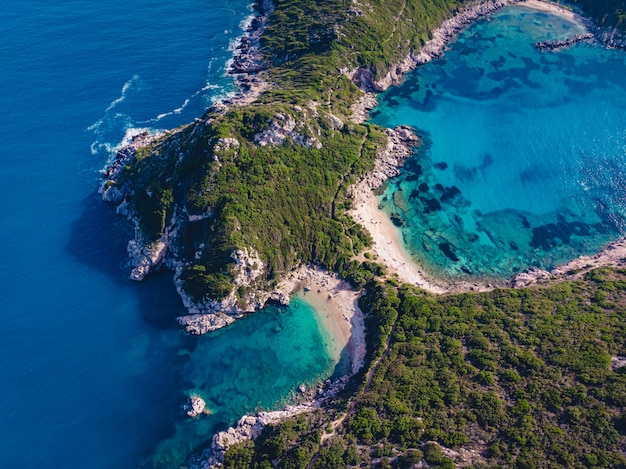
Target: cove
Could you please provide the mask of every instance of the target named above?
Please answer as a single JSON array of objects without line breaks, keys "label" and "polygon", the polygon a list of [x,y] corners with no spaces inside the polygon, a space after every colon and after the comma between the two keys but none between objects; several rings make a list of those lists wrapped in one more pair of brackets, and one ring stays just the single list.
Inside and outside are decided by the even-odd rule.
[{"label": "cove", "polygon": [[[303,305],[268,310],[246,319],[213,337],[191,337],[182,332],[174,319],[185,312],[169,273],[162,271],[139,284],[130,281],[126,243],[133,236],[131,225],[104,204],[96,192],[111,149],[135,128],[166,129],[183,125],[202,115],[207,106],[237,91],[226,69],[235,38],[242,33],[241,24],[251,13],[248,0],[220,0],[210,3],[193,0],[157,4],[148,1],[50,2],[23,0],[0,5],[2,15],[0,53],[2,61],[0,104],[0,151],[4,165],[0,175],[0,199],[4,206],[0,231],[0,296],[2,319],[0,339],[0,467],[94,469],[147,467],[162,456],[182,427],[195,436],[203,429],[225,429],[243,414],[259,408],[279,407],[301,383],[329,377],[337,361],[323,346],[327,332],[319,327],[315,311]],[[294,345],[294,330],[299,330],[298,346],[318,350],[310,359],[288,367],[280,361],[266,378],[274,382],[261,385],[255,376],[275,361],[274,347]],[[205,419],[190,420],[181,409],[188,393],[194,390],[207,394],[214,413]],[[222,400],[213,397],[220,390],[227,390]],[[189,446],[173,450],[181,456]],[[242,333],[240,343],[231,338]],[[294,355],[281,353],[285,360]]]},{"label": "cove", "polygon": [[583,254],[591,254],[624,234],[626,208],[625,173],[626,145],[626,88],[626,54],[582,42],[558,51],[538,52],[535,42],[565,40],[584,32],[584,27],[564,17],[519,6],[511,6],[473,24],[450,45],[442,58],[424,65],[407,76],[404,83],[382,94],[372,116],[373,122],[386,126],[410,124],[424,140],[414,157],[406,161],[400,175],[389,182],[379,204],[400,230],[406,248],[431,275],[451,279],[466,278],[503,279],[532,266],[549,269]]},{"label": "cove", "polygon": [[162,468],[179,467],[192,455],[210,447],[213,434],[226,429],[242,416],[258,410],[275,410],[296,400],[300,383],[308,388],[334,375],[340,376],[346,373],[346,358],[328,331],[323,328],[317,312],[302,297],[294,297],[289,307],[269,306],[259,312],[239,320],[228,327],[203,336],[188,338],[188,347],[179,349],[178,354],[187,356],[181,368],[182,382],[185,393],[199,395],[206,401],[209,414],[192,419],[183,416],[177,420],[173,433],[158,445],[153,455],[145,461],[146,467]]}]

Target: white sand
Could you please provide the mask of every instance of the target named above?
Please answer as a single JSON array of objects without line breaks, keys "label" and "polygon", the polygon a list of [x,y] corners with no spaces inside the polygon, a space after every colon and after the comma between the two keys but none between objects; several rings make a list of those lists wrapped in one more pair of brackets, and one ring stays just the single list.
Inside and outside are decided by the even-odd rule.
[{"label": "white sand", "polygon": [[396,274],[401,282],[411,284],[433,293],[440,294],[444,293],[449,289],[426,278],[424,274],[419,268],[414,259],[407,253],[402,244],[400,234],[386,214],[378,208],[378,201],[374,193],[365,186],[362,186],[356,191],[357,195],[353,210],[351,210],[352,217],[366,228],[373,238],[373,249],[378,258],[377,260],[386,266],[390,274]]},{"label": "white sand", "polygon": [[557,4],[548,1],[536,0],[527,0],[517,4],[518,5],[537,10],[551,13],[565,18],[573,22],[581,23],[583,21],[582,17],[581,17],[572,11],[564,8]]},{"label": "white sand", "polygon": [[301,267],[280,284],[282,290],[298,294],[315,308],[324,328],[328,331],[336,345],[337,357],[347,346],[351,363],[352,373],[356,373],[363,365],[366,351],[364,317],[362,312],[358,306],[358,298],[361,293],[352,289],[348,283],[340,280],[335,276],[325,271],[309,267]]}]

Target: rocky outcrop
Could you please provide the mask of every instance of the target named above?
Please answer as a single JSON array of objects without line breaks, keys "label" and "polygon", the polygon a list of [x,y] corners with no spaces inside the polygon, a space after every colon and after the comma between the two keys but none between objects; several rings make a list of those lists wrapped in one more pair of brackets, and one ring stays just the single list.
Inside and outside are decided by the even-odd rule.
[{"label": "rocky outcrop", "polygon": [[549,279],[551,275],[548,271],[536,268],[532,268],[514,275],[507,283],[507,286],[511,288],[524,288],[530,286],[535,285],[539,282]]},{"label": "rocky outcrop", "polygon": [[268,89],[268,84],[261,73],[270,68],[261,50],[260,39],[266,27],[270,15],[274,10],[274,4],[269,0],[262,0],[254,3],[257,15],[252,18],[246,29],[244,34],[238,41],[233,59],[227,71],[234,76],[235,80],[241,91],[235,96],[226,100],[215,106],[225,108],[231,105],[246,105],[256,100],[264,90]]},{"label": "rocky outcrop", "polygon": [[190,417],[194,418],[204,414],[210,413],[206,406],[206,403],[203,398],[197,395],[191,394],[188,401],[185,405],[184,408],[185,413]]},{"label": "rocky outcrop", "polygon": [[225,452],[230,446],[243,441],[256,438],[266,425],[278,423],[289,418],[311,411],[314,407],[312,405],[302,404],[302,405],[286,407],[284,410],[271,412],[261,412],[254,416],[245,416],[240,419],[235,427],[231,427],[226,431],[214,435],[211,448],[213,453],[219,461],[223,461],[223,456]]},{"label": "rocky outcrop", "polygon": [[600,28],[593,26],[589,27],[588,25],[588,29],[592,30],[596,39],[603,45],[608,48],[613,49],[617,49],[626,50],[626,35],[622,32],[614,28],[609,29],[607,28]]},{"label": "rocky outcrop", "polygon": [[167,250],[167,244],[163,237],[155,242],[148,245],[144,245],[136,239],[129,241],[127,248],[129,255],[132,268],[130,275],[130,279],[136,281],[142,281],[148,273],[159,265],[164,258]]},{"label": "rocky outcrop", "polygon": [[313,136],[308,136],[304,134],[304,122],[296,121],[291,115],[282,113],[276,113],[274,119],[270,123],[270,128],[258,133],[254,136],[254,142],[260,146],[275,146],[282,145],[288,137],[296,143],[311,148],[321,149],[322,145],[320,141]]},{"label": "rocky outcrop", "polygon": [[184,284],[180,277],[184,266],[182,262],[173,261],[169,264],[175,271],[175,284],[179,294],[189,314],[176,318],[180,325],[184,326],[186,331],[195,335],[201,335],[221,328],[233,323],[237,319],[242,317],[246,314],[255,312],[261,309],[270,301],[285,305],[289,304],[290,298],[288,293],[280,289],[266,291],[266,286],[263,282],[266,268],[257,251],[252,248],[244,248],[233,251],[230,256],[235,264],[231,272],[234,287],[229,295],[220,300],[207,299],[200,301],[195,300],[185,291]]},{"label": "rocky outcrop", "polygon": [[211,447],[204,450],[201,454],[191,458],[187,465],[188,469],[208,469],[220,467],[224,459],[224,454],[232,445],[257,438],[266,426],[276,424],[295,416],[321,408],[328,399],[333,397],[345,387],[348,377],[343,377],[333,382],[329,380],[315,388],[308,397],[310,401],[293,406],[288,406],[279,411],[265,412],[260,412],[253,416],[247,415],[242,417],[235,426],[214,435],[212,439]]},{"label": "rocky outcrop", "polygon": [[208,333],[227,326],[233,323],[237,318],[220,312],[208,314],[194,314],[182,316],[177,318],[177,322],[184,327],[185,331],[193,335],[200,335]]},{"label": "rocky outcrop", "polygon": [[592,42],[594,39],[594,35],[590,33],[583,34],[577,35],[565,40],[553,41],[542,41],[535,43],[535,48],[541,52],[553,51],[556,52],[571,46],[580,42]]},{"label": "rocky outcrop", "polygon": [[351,106],[351,119],[353,123],[359,124],[363,123],[369,119],[369,111],[373,109],[377,105],[376,94],[371,92],[365,92],[361,98]]},{"label": "rocky outcrop", "polygon": [[404,160],[412,155],[415,147],[421,143],[419,137],[414,133],[410,127],[402,125],[393,129],[384,129],[387,136],[387,146],[379,151],[376,158],[374,170],[365,175],[363,180],[368,189],[375,189],[381,186],[386,180],[399,174],[399,168],[402,164]]},{"label": "rocky outcrop", "polygon": [[626,267],[626,238],[623,238],[606,246],[602,251],[590,256],[581,256],[565,264],[556,267],[549,272],[536,268],[532,268],[518,274],[511,278],[507,284],[508,287],[515,288],[521,288],[538,284],[545,284],[555,279],[574,281],[582,279],[589,272],[598,268],[608,266],[622,268]]},{"label": "rocky outcrop", "polygon": [[236,52],[228,71],[231,74],[254,74],[267,69],[269,65],[261,53],[260,39],[266,27],[270,14],[274,11],[274,7],[271,1],[265,0],[254,4],[258,14],[250,19],[244,34],[238,41],[236,48]]},{"label": "rocky outcrop", "polygon": [[626,366],[626,357],[620,356],[612,356],[611,359],[611,370],[614,371],[621,368]]}]

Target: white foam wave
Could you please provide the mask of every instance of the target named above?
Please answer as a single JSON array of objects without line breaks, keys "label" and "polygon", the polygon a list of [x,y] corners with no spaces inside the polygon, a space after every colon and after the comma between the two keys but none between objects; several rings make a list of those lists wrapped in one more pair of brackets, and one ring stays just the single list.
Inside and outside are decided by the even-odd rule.
[{"label": "white foam wave", "polygon": [[127,93],[135,83],[139,82],[139,76],[135,74],[132,78],[125,83],[122,88],[120,97],[111,102],[109,106],[106,108],[105,113],[115,108],[115,107],[126,99]]},{"label": "white foam wave", "polygon": [[87,127],[86,131],[94,133],[96,138],[90,147],[91,154],[98,155],[103,151],[109,154],[116,152],[116,146],[108,142],[101,141],[106,138],[105,134],[115,127],[123,126],[125,128],[131,127],[131,120],[129,116],[119,112],[111,113],[117,106],[125,100],[130,90],[139,83],[140,77],[136,74],[123,84],[120,92],[120,96],[111,102],[106,108],[102,117],[92,124]]}]

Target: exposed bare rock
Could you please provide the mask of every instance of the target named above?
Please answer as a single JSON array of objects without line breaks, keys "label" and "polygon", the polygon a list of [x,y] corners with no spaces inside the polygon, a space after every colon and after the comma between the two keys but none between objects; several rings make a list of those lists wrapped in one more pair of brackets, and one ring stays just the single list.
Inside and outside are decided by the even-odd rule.
[{"label": "exposed bare rock", "polygon": [[615,28],[601,28],[591,24],[587,24],[587,29],[591,30],[596,38],[601,44],[610,49],[619,49],[626,50],[626,35]]},{"label": "exposed bare rock", "polygon": [[399,168],[405,159],[409,157],[413,154],[414,147],[421,143],[420,139],[415,134],[410,127],[402,125],[393,129],[384,129],[388,138],[386,147],[378,152],[374,169],[363,177],[365,185],[368,189],[375,189],[381,186],[386,180],[399,174]]},{"label": "exposed bare rock", "polygon": [[214,152],[226,151],[232,149],[237,149],[240,145],[239,141],[235,138],[230,137],[228,138],[219,138],[214,147]]},{"label": "exposed bare rock", "polygon": [[590,33],[586,33],[584,34],[580,34],[570,38],[564,40],[554,41],[542,41],[535,43],[535,48],[540,51],[543,52],[551,51],[556,52],[573,45],[584,41],[588,42],[592,42],[594,38],[594,35]]},{"label": "exposed bare rock", "polygon": [[339,130],[343,128],[344,124],[344,122],[338,117],[331,113],[327,113],[328,117],[334,130]]},{"label": "exposed bare rock", "polygon": [[558,278],[564,280],[578,280],[583,278],[585,274],[594,269],[605,266],[622,267],[626,267],[626,237],[607,245],[602,251],[590,256],[581,256],[565,264],[556,267],[549,272],[534,268],[529,269],[521,273],[515,275],[506,285],[513,288],[521,288],[536,284],[544,284],[554,278]]},{"label": "exposed bare rock", "polygon": [[288,137],[295,142],[309,148],[314,148],[318,149],[322,148],[322,143],[313,136],[307,136],[303,133],[304,129],[304,122],[298,122],[290,115],[281,113],[277,113],[274,118],[270,123],[270,128],[259,133],[254,136],[254,142],[260,146],[278,146],[283,144]]},{"label": "exposed bare rock", "polygon": [[233,323],[237,319],[234,317],[223,313],[217,312],[218,313],[206,314],[194,314],[183,316],[177,318],[178,323],[184,327],[185,331],[193,335],[200,335],[208,333],[227,326]]},{"label": "exposed bare rock", "polygon": [[183,408],[188,416],[194,418],[204,414],[210,413],[206,407],[206,403],[203,398],[197,395],[191,394],[188,401]]},{"label": "exposed bare rock", "polygon": [[130,240],[127,248],[132,266],[132,270],[130,276],[131,280],[140,281],[163,260],[167,250],[167,242],[162,238],[148,245],[144,245],[137,239]]},{"label": "exposed bare rock", "polygon": [[369,111],[373,109],[377,105],[376,94],[371,92],[365,92],[360,99],[351,106],[351,113],[352,111],[351,119],[353,123],[359,124],[363,123],[369,119]]},{"label": "exposed bare rock", "polygon": [[236,265],[234,269],[236,273],[233,282],[236,286],[250,286],[261,277],[265,270],[265,266],[256,250],[244,248],[233,252],[230,257],[234,260]]},{"label": "exposed bare rock", "polygon": [[626,357],[620,356],[612,356],[611,359],[611,369],[614,371],[618,369],[626,366]]},{"label": "exposed bare rock", "polygon": [[99,192],[101,195],[104,202],[114,204],[120,204],[124,199],[125,195],[123,191],[116,185],[116,181],[112,180],[108,180],[100,187]]},{"label": "exposed bare rock", "polygon": [[206,450],[198,460],[191,467],[204,469],[220,467],[224,459],[224,455],[228,448],[235,444],[254,439],[259,436],[265,427],[270,424],[274,424],[303,413],[311,411],[314,407],[311,405],[304,404],[296,406],[290,406],[281,411],[269,412],[261,412],[255,416],[244,416],[237,423],[235,427],[231,427],[226,431],[220,432],[213,436],[211,448]]},{"label": "exposed bare rock", "polygon": [[550,273],[544,270],[539,269],[535,268],[532,268],[520,273],[515,275],[508,281],[507,286],[513,288],[522,288],[537,284],[538,281],[543,280],[550,278]]}]

